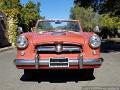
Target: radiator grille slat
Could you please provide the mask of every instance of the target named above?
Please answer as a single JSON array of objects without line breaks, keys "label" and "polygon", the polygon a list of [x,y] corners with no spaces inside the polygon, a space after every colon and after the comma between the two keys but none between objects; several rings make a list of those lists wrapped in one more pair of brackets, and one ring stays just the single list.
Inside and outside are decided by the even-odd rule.
[{"label": "radiator grille slat", "polygon": [[[78,45],[65,44],[61,44],[62,48],[62,51],[58,53],[78,53],[82,51],[82,46]],[[37,46],[36,50],[38,51],[36,52],[43,53],[52,53],[50,52],[54,53],[57,53],[56,49],[56,45],[58,44],[49,45],[51,44],[43,44],[45,45],[41,45]]]}]

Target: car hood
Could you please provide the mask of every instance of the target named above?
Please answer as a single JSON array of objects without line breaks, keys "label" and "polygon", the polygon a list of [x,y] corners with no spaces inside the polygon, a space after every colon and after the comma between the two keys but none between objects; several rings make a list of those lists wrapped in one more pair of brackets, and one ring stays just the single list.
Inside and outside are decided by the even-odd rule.
[{"label": "car hood", "polygon": [[33,33],[29,33],[29,37],[27,37],[32,39],[32,43],[35,45],[38,45],[44,43],[42,44],[47,43],[56,43],[56,42],[60,43],[58,42],[67,43],[82,44],[83,45],[85,41],[85,39],[83,35],[79,32],[65,31],[67,32],[63,31],[65,32],[61,32],[51,31],[53,32],[49,32],[35,33],[31,32]]}]

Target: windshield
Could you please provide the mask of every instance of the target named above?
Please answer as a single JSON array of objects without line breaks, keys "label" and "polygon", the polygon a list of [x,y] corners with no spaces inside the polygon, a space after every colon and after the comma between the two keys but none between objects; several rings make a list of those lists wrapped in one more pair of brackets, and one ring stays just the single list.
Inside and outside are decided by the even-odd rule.
[{"label": "windshield", "polygon": [[70,21],[56,20],[46,21],[42,20],[44,21],[38,21],[37,25],[36,26],[36,31],[35,29],[36,32],[47,31],[55,31],[60,30],[63,31],[61,30],[66,31],[72,31],[79,32],[80,30],[79,24],[78,21]]}]

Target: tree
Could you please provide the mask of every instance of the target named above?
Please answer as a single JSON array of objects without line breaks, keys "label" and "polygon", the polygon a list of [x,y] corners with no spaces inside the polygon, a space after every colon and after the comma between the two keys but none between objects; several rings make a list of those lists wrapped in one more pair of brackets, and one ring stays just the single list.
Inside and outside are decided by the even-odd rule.
[{"label": "tree", "polygon": [[99,15],[98,14],[94,12],[94,10],[90,7],[87,8],[76,6],[75,7],[71,9],[71,13],[70,18],[73,19],[81,20],[79,21],[81,22],[84,29],[84,30],[89,31],[87,30],[92,29],[97,25],[99,25],[99,17],[98,19]]},{"label": "tree", "polygon": [[5,13],[6,17],[7,15],[8,28],[7,32],[9,41],[13,46],[15,45],[17,32],[16,33],[18,21],[18,16],[17,16],[20,10],[20,1],[18,0],[8,0],[10,1],[6,0],[0,0],[0,10]]},{"label": "tree", "polygon": [[[81,18],[82,23],[83,21],[83,26],[86,27],[86,25],[89,26],[95,26],[95,24],[101,26],[101,27],[105,27],[111,30],[115,30],[113,29],[115,28],[119,29],[120,28],[119,24],[120,26],[120,0],[74,0],[74,2],[75,6],[72,8],[71,15],[72,19],[79,19]],[[88,22],[90,22],[90,20],[92,25],[89,24]],[[90,7],[93,9],[88,8]],[[89,19],[90,17],[91,19],[91,20]],[[89,12],[89,16],[88,14]],[[92,19],[91,17],[92,15]],[[87,18],[84,18],[85,17]]]},{"label": "tree", "polygon": [[105,26],[110,29],[114,30],[114,28],[119,29],[120,29],[120,0],[104,0],[104,2],[100,5],[99,12],[99,13],[103,15],[102,21],[101,21],[103,26]]},{"label": "tree", "polygon": [[98,11],[102,14],[106,14],[109,13],[113,16],[119,17],[120,19],[120,0],[104,0],[104,1],[100,6],[100,10]]},{"label": "tree", "polygon": [[91,7],[92,7],[95,12],[97,12],[98,11],[100,6],[103,2],[105,0],[74,0],[75,7],[77,4],[77,6],[86,8]]},{"label": "tree", "polygon": [[74,0],[75,5],[79,6],[80,7],[89,8],[87,7],[93,6],[93,3],[95,3],[95,0]]},{"label": "tree", "polygon": [[30,31],[30,27],[31,27],[33,22],[34,24],[36,20],[42,18],[39,14],[40,12],[40,3],[38,2],[37,4],[30,0],[31,1],[27,1],[29,2],[24,5],[23,6],[21,10],[21,11],[20,15],[21,13],[20,17],[21,15],[20,19],[21,17],[20,22],[20,26],[22,26],[25,32],[26,31]]},{"label": "tree", "polygon": [[20,1],[21,0],[0,0],[0,7],[5,10],[6,9],[18,8],[16,9],[20,8],[19,9],[21,8]]},{"label": "tree", "polygon": [[40,5],[39,1],[38,3],[35,3],[30,0],[29,1],[27,4],[23,5],[20,4],[20,0],[0,0],[0,10],[5,13],[6,17],[7,15],[8,27],[8,32],[9,42],[12,43],[13,47],[14,46],[16,42],[17,28],[19,26],[23,27],[24,32],[25,31],[28,31],[29,29],[30,24],[33,23],[36,19],[43,18],[39,15],[40,11],[39,12],[40,8]]}]

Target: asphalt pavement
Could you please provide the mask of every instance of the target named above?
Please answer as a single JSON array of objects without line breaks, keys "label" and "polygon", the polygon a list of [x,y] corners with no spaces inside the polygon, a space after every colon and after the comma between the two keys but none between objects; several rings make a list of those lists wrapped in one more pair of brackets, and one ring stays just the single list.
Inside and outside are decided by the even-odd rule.
[{"label": "asphalt pavement", "polygon": [[[120,87],[120,51],[102,52],[101,55],[104,59],[103,65],[99,68],[95,69],[94,76],[89,79],[83,78],[83,77],[79,71],[40,71],[40,75],[36,76],[40,78],[35,79],[34,77],[33,80],[24,80],[24,75],[23,70],[20,70],[16,69],[15,65],[13,63],[14,58],[15,60],[16,54],[16,50],[14,49],[12,50],[7,51],[3,52],[0,52],[0,90],[80,90],[84,88],[82,87],[84,86],[88,86],[111,87],[117,86],[116,89],[112,89],[115,90],[120,90],[120,89],[117,88]],[[85,90],[93,90],[91,89],[84,89]],[[99,90],[102,90],[103,89],[99,89]],[[94,89],[97,90],[98,90],[98,89]]]}]

